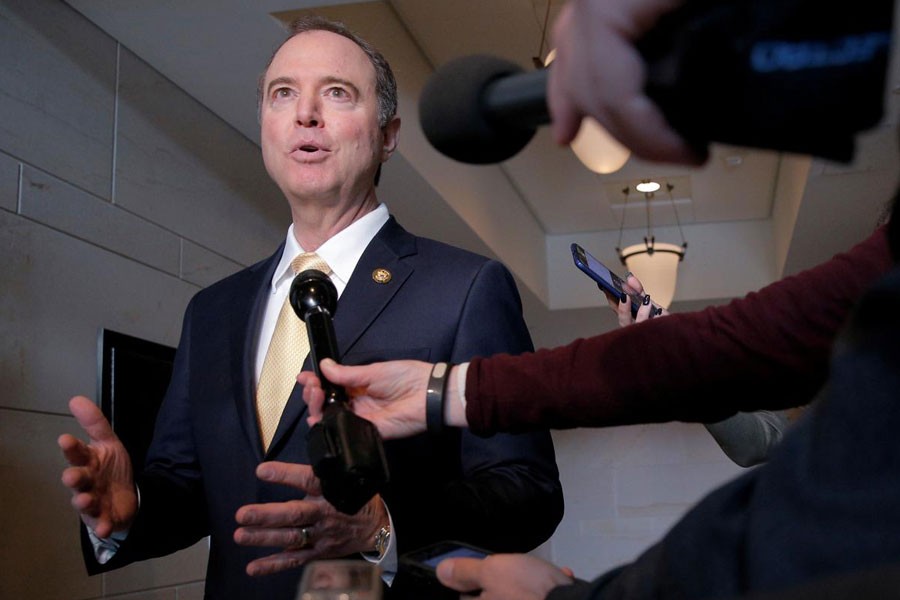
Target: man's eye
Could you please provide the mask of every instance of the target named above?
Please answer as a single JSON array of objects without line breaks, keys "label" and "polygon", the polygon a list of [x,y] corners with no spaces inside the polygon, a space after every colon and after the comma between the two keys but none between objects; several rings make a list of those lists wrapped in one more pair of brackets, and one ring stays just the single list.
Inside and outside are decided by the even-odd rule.
[{"label": "man's eye", "polygon": [[349,93],[345,89],[337,87],[332,87],[327,90],[326,93],[327,96],[335,98],[349,98]]},{"label": "man's eye", "polygon": [[282,87],[283,88],[278,88],[274,90],[273,97],[276,98],[285,98],[290,97],[292,93],[290,88]]}]

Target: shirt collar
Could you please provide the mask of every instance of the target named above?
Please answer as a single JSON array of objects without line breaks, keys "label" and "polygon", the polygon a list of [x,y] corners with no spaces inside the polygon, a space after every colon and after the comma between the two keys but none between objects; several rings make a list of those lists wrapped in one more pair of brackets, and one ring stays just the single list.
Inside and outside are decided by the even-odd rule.
[{"label": "shirt collar", "polygon": [[[381,203],[375,209],[358,219],[323,243],[315,252],[326,261],[332,270],[331,278],[338,289],[338,295],[342,292],[365,249],[389,218],[389,213],[385,204]],[[271,285],[273,291],[285,282],[293,279],[293,273],[290,268],[291,261],[299,254],[305,252],[294,237],[294,224],[289,227],[286,237],[284,250],[279,263],[274,273]]]}]

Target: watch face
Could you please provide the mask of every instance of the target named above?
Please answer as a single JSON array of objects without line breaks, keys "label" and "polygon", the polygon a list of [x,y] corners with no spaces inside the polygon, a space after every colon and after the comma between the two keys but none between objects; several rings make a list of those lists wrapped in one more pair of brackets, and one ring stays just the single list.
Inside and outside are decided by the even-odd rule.
[{"label": "watch face", "polygon": [[375,537],[375,548],[379,555],[383,555],[387,548],[390,536],[390,529],[386,527],[382,527],[377,533]]}]

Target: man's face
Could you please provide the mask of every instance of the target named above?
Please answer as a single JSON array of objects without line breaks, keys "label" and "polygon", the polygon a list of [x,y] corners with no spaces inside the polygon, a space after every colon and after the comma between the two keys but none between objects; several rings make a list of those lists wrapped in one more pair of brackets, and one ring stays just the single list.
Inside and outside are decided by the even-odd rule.
[{"label": "man's face", "polygon": [[397,123],[385,128],[387,135],[379,127],[374,67],[364,52],[351,40],[328,31],[312,31],[299,34],[288,40],[277,52],[265,74],[261,112],[261,144],[266,168],[291,203],[317,201],[328,205],[343,200],[355,201],[363,197],[373,185],[374,174],[379,164],[388,158],[395,146]]}]

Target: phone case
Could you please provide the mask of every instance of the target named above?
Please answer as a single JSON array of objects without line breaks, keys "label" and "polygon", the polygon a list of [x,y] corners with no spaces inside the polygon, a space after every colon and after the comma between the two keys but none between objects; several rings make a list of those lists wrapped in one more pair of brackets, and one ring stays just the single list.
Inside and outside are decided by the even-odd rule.
[{"label": "phone case", "polygon": [[601,290],[609,293],[621,302],[627,295],[621,286],[623,281],[601,263],[594,258],[597,267],[593,268],[589,263],[588,254],[578,244],[574,243],[570,246],[575,264],[579,269],[597,283]]},{"label": "phone case", "polygon": [[[628,296],[631,300],[631,315],[635,317],[642,304],[644,296],[625,292],[623,288],[624,281],[598,260],[587,252],[577,243],[572,243],[570,247],[575,265],[590,278],[595,281],[600,289],[610,294],[620,302]],[[650,318],[660,314],[662,309],[653,303],[653,308],[650,314]]]},{"label": "phone case", "polygon": [[438,563],[445,558],[458,557],[484,558],[492,553],[490,551],[457,541],[448,540],[435,543],[400,556],[399,561],[399,574],[403,575],[405,592],[416,592],[412,597],[428,598],[430,600],[457,600],[460,594],[443,586],[436,578],[436,568]]}]

